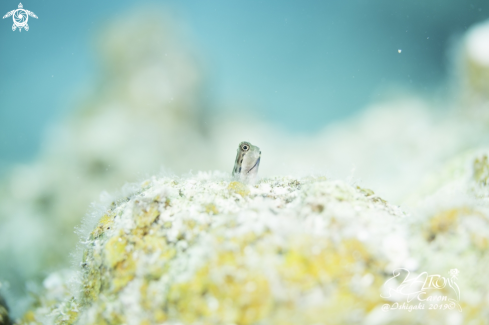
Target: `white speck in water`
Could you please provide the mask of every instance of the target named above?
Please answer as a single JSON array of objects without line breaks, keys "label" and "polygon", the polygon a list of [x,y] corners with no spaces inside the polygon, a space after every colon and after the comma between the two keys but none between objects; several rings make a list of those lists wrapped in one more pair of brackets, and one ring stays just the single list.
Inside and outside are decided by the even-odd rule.
[{"label": "white speck in water", "polygon": [[398,49],[398,53],[401,53],[402,51],[402,49]]}]

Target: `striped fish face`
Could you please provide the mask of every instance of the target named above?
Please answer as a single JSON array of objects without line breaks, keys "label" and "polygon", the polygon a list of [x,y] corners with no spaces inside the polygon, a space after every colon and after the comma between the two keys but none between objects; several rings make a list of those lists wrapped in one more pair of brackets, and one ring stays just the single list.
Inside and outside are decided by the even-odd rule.
[{"label": "striped fish face", "polygon": [[260,162],[261,152],[259,147],[253,145],[245,141],[240,143],[238,147],[237,152],[236,158],[232,175],[236,178],[242,181],[251,181],[255,180],[257,175]]}]

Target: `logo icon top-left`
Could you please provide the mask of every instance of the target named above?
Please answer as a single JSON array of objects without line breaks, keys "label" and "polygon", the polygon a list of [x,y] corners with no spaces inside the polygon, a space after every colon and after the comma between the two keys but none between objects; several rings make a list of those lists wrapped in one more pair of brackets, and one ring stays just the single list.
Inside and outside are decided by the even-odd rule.
[{"label": "logo icon top-left", "polygon": [[38,18],[33,12],[23,9],[23,4],[19,2],[18,9],[13,10],[4,15],[3,18],[4,19],[11,16],[13,17],[13,21],[12,30],[14,31],[18,28],[20,33],[23,27],[27,32],[29,29],[29,27],[27,23],[28,21],[28,17],[30,16],[37,19]]}]

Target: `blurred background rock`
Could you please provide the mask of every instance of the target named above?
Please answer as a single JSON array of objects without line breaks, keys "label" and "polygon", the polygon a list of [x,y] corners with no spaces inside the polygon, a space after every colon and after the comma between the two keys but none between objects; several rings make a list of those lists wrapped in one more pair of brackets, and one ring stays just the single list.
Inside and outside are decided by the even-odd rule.
[{"label": "blurred background rock", "polygon": [[[0,37],[7,46],[0,48],[0,172],[3,176],[0,185],[0,280],[8,282],[7,299],[14,302],[13,313],[22,308],[26,281],[39,282],[48,272],[70,263],[68,255],[78,241],[74,229],[103,190],[112,192],[126,182],[139,180],[164,168],[176,173],[210,169],[231,170],[236,144],[245,139],[260,146],[263,153],[261,176],[318,172],[363,183],[394,203],[401,203],[419,189],[426,187],[423,177],[456,154],[488,143],[487,93],[489,76],[487,23],[470,27],[488,17],[489,4],[483,1],[434,1],[426,3],[380,1],[374,2],[325,3],[318,1],[306,5],[292,1],[215,2],[167,1],[165,9],[150,2],[135,6],[124,0],[114,6],[88,1],[66,7],[62,2],[23,4],[39,16],[27,33],[12,33],[9,24],[0,29]],[[2,3],[0,7],[5,13],[18,5]]]}]

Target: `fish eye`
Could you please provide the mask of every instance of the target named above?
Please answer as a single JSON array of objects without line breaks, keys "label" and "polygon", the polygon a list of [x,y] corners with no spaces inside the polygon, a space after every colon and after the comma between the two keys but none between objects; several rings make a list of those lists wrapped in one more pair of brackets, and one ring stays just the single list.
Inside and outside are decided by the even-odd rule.
[{"label": "fish eye", "polygon": [[244,152],[245,151],[249,150],[249,146],[247,144],[243,144],[241,148]]}]

